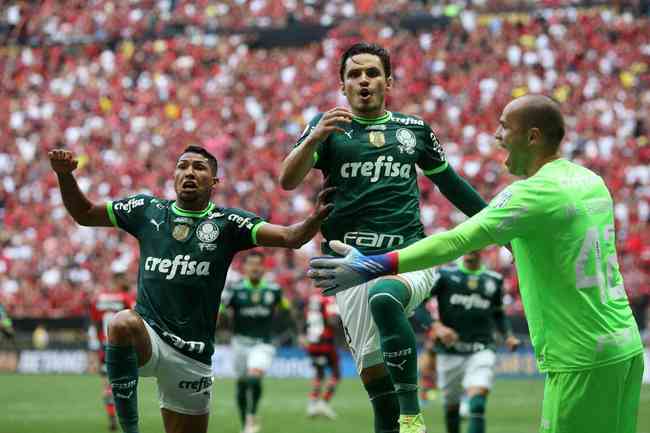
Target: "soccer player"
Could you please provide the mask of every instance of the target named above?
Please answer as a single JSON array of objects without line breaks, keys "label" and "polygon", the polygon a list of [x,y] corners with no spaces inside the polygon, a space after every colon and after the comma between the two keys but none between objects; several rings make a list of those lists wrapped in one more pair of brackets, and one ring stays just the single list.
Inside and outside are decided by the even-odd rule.
[{"label": "soccer player", "polygon": [[[322,415],[333,420],[338,416],[329,404],[334,394],[340,378],[340,364],[335,341],[335,330],[339,323],[339,317],[337,305],[332,297],[326,297],[318,292],[312,294],[308,297],[305,312],[305,335],[301,336],[301,340],[311,360],[316,374],[312,382],[312,389],[309,395],[309,400],[307,408],[307,416],[312,417]],[[324,385],[326,372],[329,368],[330,377]],[[325,390],[321,389],[325,384]]]},{"label": "soccer player", "polygon": [[[280,180],[284,189],[292,189],[299,185],[312,168],[321,170],[331,185],[336,186],[335,207],[321,230],[327,240],[338,239],[367,253],[379,253],[398,246],[405,246],[425,237],[419,213],[418,167],[454,205],[467,215],[473,215],[487,205],[471,186],[456,174],[446,161],[443,149],[431,128],[420,118],[386,110],[386,97],[393,87],[389,53],[379,46],[361,43],[352,46],[342,56],[340,66],[341,89],[351,108],[336,107],[312,119],[294,148],[283,162]],[[346,336],[360,376],[374,409],[376,432],[422,433],[426,430],[420,411],[417,390],[417,358],[415,337],[407,317],[426,297],[435,280],[435,269],[421,271],[372,281],[336,296]]]},{"label": "soccer player", "polygon": [[117,274],[115,277],[115,285],[112,289],[100,291],[91,302],[90,317],[92,323],[90,328],[89,333],[95,337],[98,344],[98,357],[100,365],[100,374],[103,379],[104,387],[103,396],[105,409],[109,419],[109,430],[113,431],[117,430],[117,423],[114,400],[110,384],[106,378],[105,349],[107,341],[108,326],[112,318],[120,311],[133,308],[135,301],[125,274]]},{"label": "soccer player", "polygon": [[266,372],[271,366],[276,349],[271,343],[273,321],[280,309],[290,310],[290,305],[287,299],[283,297],[281,289],[277,284],[264,278],[264,255],[259,251],[252,251],[245,257],[243,267],[244,279],[236,284],[226,287],[222,297],[222,303],[233,324],[233,335],[231,341],[234,357],[234,363],[237,380],[236,389],[236,400],[244,433],[257,433],[261,428],[256,414],[262,393],[262,380]]},{"label": "soccer player", "polygon": [[125,433],[138,433],[137,392],[138,375],[157,377],[163,423],[166,433],[199,433],[207,431],[212,381],[211,361],[217,311],[228,268],[235,254],[256,245],[297,248],[313,237],[332,207],[324,203],[330,190],[322,191],[312,214],[302,222],[286,227],[267,223],[254,214],[239,209],[218,207],[209,200],[217,181],[217,160],[204,148],[189,145],[178,157],[174,174],[175,200],[168,200],[141,194],[99,205],[90,202],[81,191],[72,173],[78,165],[71,151],[60,149],[49,151],[51,166],[56,173],[65,207],[77,223],[87,226],[119,227],[138,239],[140,250],[137,301],[135,308],[121,311],[109,322],[106,355],[107,373],[114,397],[119,422]]},{"label": "soccer player", "polygon": [[9,315],[4,307],[0,303],[0,331],[4,337],[11,341],[15,341],[15,332],[12,321]]},{"label": "soccer player", "polygon": [[505,338],[504,343],[510,351],[516,350],[520,342],[512,333],[509,321],[503,310],[502,300],[503,294],[503,278],[501,274],[487,269],[481,264],[481,251],[474,251],[467,254],[453,266],[439,269],[440,277],[432,289],[432,296],[436,298],[438,307],[438,319],[431,325],[436,342],[438,384],[442,392],[447,433],[460,433],[460,404],[463,393],[467,396],[469,407],[469,418],[468,433],[485,433],[484,417],[487,397],[493,382],[496,359],[494,334],[496,330]]},{"label": "soccer player", "polygon": [[340,242],[330,242],[330,246],[345,258],[324,258],[312,260],[310,274],[325,292],[332,294],[380,276],[425,269],[495,243],[502,245],[511,243],[520,282],[520,290],[539,369],[547,373],[540,432],[632,433],[636,431],[643,363],[641,339],[628,302],[617,260],[612,198],[602,178],[590,170],[559,157],[559,147],[564,135],[564,121],[558,105],[550,98],[540,95],[527,95],[511,101],[503,111],[495,137],[498,144],[509,153],[505,164],[511,173],[525,178],[512,184],[495,197],[487,208],[450,231],[431,236],[403,249],[384,254],[367,256]]}]

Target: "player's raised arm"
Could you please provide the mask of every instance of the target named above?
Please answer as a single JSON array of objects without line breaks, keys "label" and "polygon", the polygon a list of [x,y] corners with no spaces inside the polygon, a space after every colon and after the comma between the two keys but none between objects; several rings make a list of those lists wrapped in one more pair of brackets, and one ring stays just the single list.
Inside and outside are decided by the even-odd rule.
[{"label": "player's raised arm", "polygon": [[311,215],[299,223],[289,226],[284,226],[266,223],[261,226],[256,235],[257,245],[271,247],[281,247],[297,249],[313,238],[319,230],[322,222],[329,214],[334,207],[333,203],[329,203],[329,198],[335,189],[333,186],[322,190],[319,194],[316,205]]},{"label": "player's raised arm", "polygon": [[349,124],[352,120],[352,113],[346,108],[336,107],[324,113],[315,124],[313,120],[306,128],[298,143],[285,159],[282,164],[280,178],[280,183],[283,189],[288,190],[293,190],[299,185],[314,165],[316,163],[318,146],[328,138],[331,133],[336,132],[344,132],[340,124]]},{"label": "player's raised arm", "polygon": [[78,162],[70,151],[62,149],[50,150],[48,154],[52,168],[57,175],[59,185],[64,205],[68,212],[77,223],[84,226],[99,226],[112,227],[113,225],[110,220],[105,206],[99,206],[89,201],[80,189],[72,173],[77,168]]}]

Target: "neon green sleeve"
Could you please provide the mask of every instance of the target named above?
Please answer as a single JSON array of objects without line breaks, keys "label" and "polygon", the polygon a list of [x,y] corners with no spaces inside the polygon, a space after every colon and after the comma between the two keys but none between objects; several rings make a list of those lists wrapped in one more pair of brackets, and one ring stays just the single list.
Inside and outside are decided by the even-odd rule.
[{"label": "neon green sleeve", "polygon": [[425,269],[451,261],[469,252],[481,249],[495,242],[479,224],[480,213],[452,229],[452,230],[432,235],[398,251],[398,272],[402,273]]}]

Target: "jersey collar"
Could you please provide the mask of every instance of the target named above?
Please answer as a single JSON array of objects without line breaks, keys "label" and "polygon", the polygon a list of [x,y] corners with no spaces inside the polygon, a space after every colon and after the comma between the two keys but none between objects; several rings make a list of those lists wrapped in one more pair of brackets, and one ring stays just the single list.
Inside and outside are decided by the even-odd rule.
[{"label": "jersey collar", "polygon": [[245,280],[244,278],[244,285],[247,289],[256,290],[266,286],[266,282],[264,278],[260,279],[259,283],[255,286],[250,279],[246,278]]},{"label": "jersey collar", "polygon": [[479,269],[475,270],[471,270],[465,267],[462,259],[457,261],[457,265],[460,271],[466,274],[473,275],[478,275],[485,271],[486,268],[483,264]]},{"label": "jersey collar", "polygon": [[357,116],[353,116],[353,120],[363,125],[367,125],[380,124],[387,123],[392,117],[392,113],[386,109],[386,112],[381,116],[374,118],[369,118]]},{"label": "jersey collar", "polygon": [[181,216],[186,217],[200,218],[205,216],[213,210],[215,206],[214,203],[210,202],[207,207],[203,210],[199,211],[190,211],[179,208],[176,204],[176,202],[173,202],[171,207],[173,212],[177,215]]}]

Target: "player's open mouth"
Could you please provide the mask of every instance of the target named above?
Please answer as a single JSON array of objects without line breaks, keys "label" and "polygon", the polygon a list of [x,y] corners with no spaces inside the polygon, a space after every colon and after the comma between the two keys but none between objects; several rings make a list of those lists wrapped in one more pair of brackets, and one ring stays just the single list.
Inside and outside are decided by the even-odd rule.
[{"label": "player's open mouth", "polygon": [[190,180],[183,182],[182,187],[184,189],[196,189],[198,186],[196,182],[194,181],[188,181]]},{"label": "player's open mouth", "polygon": [[361,89],[359,93],[362,99],[365,99],[363,100],[370,98],[372,94],[371,93],[369,90],[364,88],[365,89]]}]

